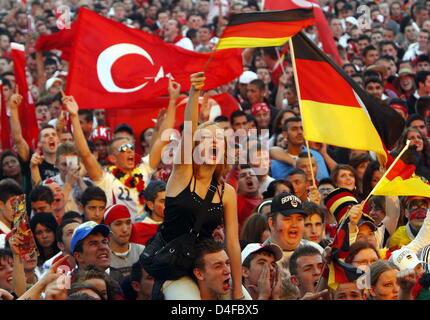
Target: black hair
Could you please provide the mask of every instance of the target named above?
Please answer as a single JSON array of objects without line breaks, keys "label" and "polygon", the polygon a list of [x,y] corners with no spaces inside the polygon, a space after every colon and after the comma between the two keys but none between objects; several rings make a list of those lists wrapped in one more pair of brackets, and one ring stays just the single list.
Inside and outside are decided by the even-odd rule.
[{"label": "black hair", "polygon": [[287,175],[287,178],[294,175],[299,174],[305,177],[306,181],[308,179],[307,175],[303,170],[298,168],[296,168],[292,169]]},{"label": "black hair", "polygon": [[82,193],[80,201],[83,206],[85,206],[89,201],[94,200],[105,201],[103,202],[107,203],[107,198],[105,193],[101,188],[94,186],[90,186]]},{"label": "black hair", "polygon": [[362,181],[363,187],[363,196],[366,197],[370,192],[372,190],[371,183],[374,172],[380,169],[380,165],[378,161],[370,161],[363,175],[363,183]]},{"label": "black hair", "polygon": [[214,120],[214,122],[223,122],[227,121],[227,122],[229,121],[228,117],[227,117],[223,115],[221,115],[217,116]]},{"label": "black hair", "polygon": [[[21,160],[17,154],[9,150],[5,150],[5,151],[1,153],[0,158],[0,180],[1,180],[8,177],[4,176],[3,169],[3,162],[6,157],[14,157],[19,163],[22,169],[22,167]],[[11,176],[10,178],[12,178]],[[22,171],[21,172],[22,174]]]},{"label": "black hair", "polygon": [[38,265],[42,264],[43,262],[47,260],[60,251],[57,245],[57,240],[59,239],[55,239],[51,246],[51,256],[47,256],[44,249],[37,240],[36,233],[36,228],[39,223],[44,226],[53,232],[56,237],[56,232],[58,225],[56,220],[53,215],[53,214],[45,212],[35,214],[32,219],[31,217],[30,223],[30,227],[33,233],[40,254],[38,258]]},{"label": "black hair", "polygon": [[272,198],[275,196],[276,189],[279,184],[283,184],[287,186],[289,186],[288,187],[292,193],[294,193],[294,189],[292,183],[285,179],[276,179],[272,181],[271,181],[268,186],[266,191],[263,192],[263,199]]},{"label": "black hair", "polygon": [[429,76],[430,75],[430,71],[422,70],[424,71],[421,71],[416,74],[416,78],[415,78],[417,85],[420,83],[424,83],[426,80],[427,76]]},{"label": "black hair", "polygon": [[383,85],[383,84],[382,80],[378,77],[371,76],[365,79],[364,87],[368,87],[366,86],[370,83],[379,83],[382,87]]},{"label": "black hair", "polygon": [[[68,291],[68,296],[72,296],[72,301],[74,298],[73,299],[73,295],[76,294],[77,297],[81,297],[83,296],[79,293],[78,292],[82,290],[89,289],[95,292],[100,298],[100,300],[105,300],[105,299],[100,291],[93,285],[89,283],[83,282],[72,283],[71,287]],[[78,300],[79,299],[74,299],[76,300]]]},{"label": "black hair", "polygon": [[132,136],[134,135],[132,127],[125,123],[117,125],[114,129],[114,134],[119,133],[117,132],[122,132],[124,131],[128,133]]},{"label": "black hair", "polygon": [[71,219],[63,219],[56,229],[56,237],[57,241],[64,244],[63,239],[63,231],[65,226],[72,223],[80,223],[75,220]]},{"label": "black hair", "polygon": [[250,84],[255,85],[260,91],[264,91],[266,88],[264,81],[260,79],[255,79],[253,80],[248,84]]},{"label": "black hair", "polygon": [[[73,211],[67,211],[62,217],[61,223],[66,220],[71,220],[78,218],[82,220],[83,218],[83,217],[79,212]],[[75,221],[77,220],[73,220]]]},{"label": "black hair", "polygon": [[93,122],[93,110],[87,109],[79,109],[78,114],[79,115],[83,115],[86,122]]},{"label": "black hair", "polygon": [[11,249],[9,248],[0,248],[0,261],[4,260],[8,258],[13,259],[13,255]]},{"label": "black hair", "polygon": [[410,127],[412,122],[418,120],[423,120],[421,121],[425,122],[425,118],[422,115],[418,114],[413,114],[411,115],[406,119],[405,124],[405,128],[406,128]]},{"label": "black hair", "polygon": [[284,122],[283,129],[285,131],[287,131],[288,125],[288,123],[293,122],[300,122],[302,121],[301,117],[295,116],[296,117],[292,117],[288,119]]},{"label": "black hair", "polygon": [[15,180],[11,179],[5,179],[0,181],[0,202],[1,200],[4,204],[5,203],[13,196],[15,196],[23,194],[23,190],[22,189]]},{"label": "black hair", "polygon": [[31,192],[29,197],[31,202],[41,201],[45,201],[49,204],[52,204],[54,201],[54,194],[50,188],[46,186],[39,186],[34,188]]},{"label": "black hair", "polygon": [[247,115],[244,111],[240,110],[235,110],[237,111],[232,112],[230,116],[230,121],[232,125],[233,123],[235,118],[237,117],[244,116],[246,117]]},{"label": "black hair", "polygon": [[370,46],[366,46],[363,50],[362,56],[364,57],[366,56],[368,52],[373,50],[377,51],[377,49],[372,45],[368,45]]},{"label": "black hair", "polygon": [[417,113],[423,116],[424,116],[425,112],[430,109],[430,96],[422,96],[418,98],[415,104],[415,109]]},{"label": "black hair", "polygon": [[304,256],[308,256],[321,255],[320,251],[315,247],[310,245],[304,245],[296,248],[296,249],[291,256],[289,262],[289,270],[291,275],[297,275],[297,261],[299,257]]},{"label": "black hair", "polygon": [[334,186],[334,185],[333,181],[329,178],[325,178],[321,179],[318,183],[318,185],[326,184],[330,184]]}]

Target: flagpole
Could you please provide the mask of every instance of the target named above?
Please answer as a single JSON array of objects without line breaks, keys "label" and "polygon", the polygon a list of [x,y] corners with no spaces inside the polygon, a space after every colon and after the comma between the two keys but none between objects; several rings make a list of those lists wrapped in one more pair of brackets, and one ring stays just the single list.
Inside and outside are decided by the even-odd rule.
[{"label": "flagpole", "polygon": [[[383,180],[390,171],[401,157],[408,149],[411,141],[407,140],[405,147],[402,150],[392,163],[388,169],[381,178],[369,194],[364,201],[361,202],[360,212],[363,208],[365,203],[369,200],[373,193],[379,186]],[[349,216],[349,210],[348,210],[337,230],[336,234],[333,240],[333,244],[338,234],[338,230],[340,230],[343,226],[343,225]],[[321,279],[327,265],[325,262],[321,273],[320,278],[318,281],[317,288],[319,287]]]},{"label": "flagpole", "polygon": [[[293,44],[292,37],[289,40],[291,58],[293,66],[294,80],[295,80],[296,90],[298,98],[299,106],[301,114],[303,114],[301,99],[301,95],[298,81],[297,68],[296,70],[295,56]],[[305,136],[306,147],[307,145],[308,158],[310,165],[312,182],[314,187],[316,187],[316,183],[312,165],[312,160],[310,154],[310,150],[309,146],[308,141]],[[303,127],[303,131],[306,132],[305,129],[304,123],[302,122]],[[278,56],[279,58],[279,53]]]},{"label": "flagpole", "polygon": [[405,147],[402,150],[392,163],[388,169],[385,172],[381,178],[366,198],[362,203],[362,208],[364,205],[369,199],[382,182],[383,180],[386,176],[391,170],[400,158],[406,151],[408,149],[411,142],[410,140],[407,140]]}]

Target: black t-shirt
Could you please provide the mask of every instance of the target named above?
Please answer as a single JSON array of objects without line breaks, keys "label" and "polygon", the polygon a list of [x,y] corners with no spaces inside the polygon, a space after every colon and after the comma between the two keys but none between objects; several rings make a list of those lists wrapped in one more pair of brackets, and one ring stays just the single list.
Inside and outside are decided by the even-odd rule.
[{"label": "black t-shirt", "polygon": [[54,165],[49,163],[45,160],[43,160],[43,161],[39,166],[40,173],[42,181],[43,181],[48,178],[50,178],[58,174],[59,174],[59,169],[54,166]]}]

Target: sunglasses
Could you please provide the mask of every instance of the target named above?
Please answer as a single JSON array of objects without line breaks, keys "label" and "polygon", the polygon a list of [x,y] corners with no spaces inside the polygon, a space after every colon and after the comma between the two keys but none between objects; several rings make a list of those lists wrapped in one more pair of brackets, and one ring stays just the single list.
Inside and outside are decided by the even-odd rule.
[{"label": "sunglasses", "polygon": [[125,152],[129,150],[134,150],[134,144],[133,144],[127,143],[129,144],[125,144],[121,145],[118,149],[118,152]]}]

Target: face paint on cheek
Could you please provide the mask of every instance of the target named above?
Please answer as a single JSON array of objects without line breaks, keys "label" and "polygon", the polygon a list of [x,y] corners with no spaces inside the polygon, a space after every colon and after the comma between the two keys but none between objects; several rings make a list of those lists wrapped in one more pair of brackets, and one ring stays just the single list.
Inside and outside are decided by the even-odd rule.
[{"label": "face paint on cheek", "polygon": [[424,219],[426,217],[427,213],[428,210],[426,209],[420,208],[422,209],[417,209],[411,212],[410,212],[409,216],[409,220],[422,219]]}]

